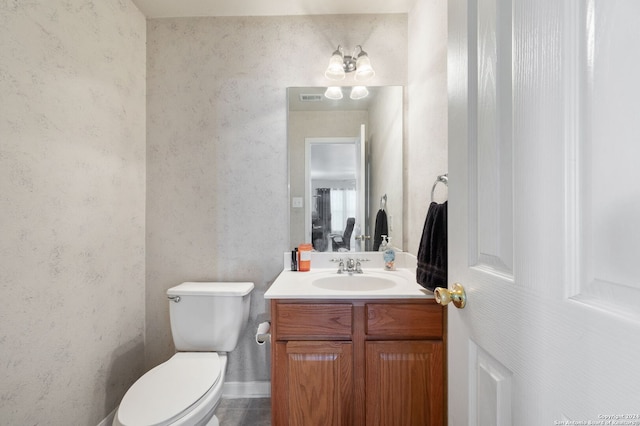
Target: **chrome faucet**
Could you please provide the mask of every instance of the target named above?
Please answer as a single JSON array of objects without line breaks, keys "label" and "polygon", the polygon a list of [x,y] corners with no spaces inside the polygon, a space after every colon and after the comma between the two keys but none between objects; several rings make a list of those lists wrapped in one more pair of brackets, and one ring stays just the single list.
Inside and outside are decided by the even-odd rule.
[{"label": "chrome faucet", "polygon": [[346,264],[346,271],[349,272],[353,273],[355,270],[355,263],[354,259],[350,258],[348,258]]},{"label": "chrome faucet", "polygon": [[345,259],[332,259],[333,262],[339,262],[338,269],[337,273],[340,274],[347,273],[351,275],[355,273],[358,274],[362,274],[363,272],[360,261],[366,259],[357,259],[347,258]]}]

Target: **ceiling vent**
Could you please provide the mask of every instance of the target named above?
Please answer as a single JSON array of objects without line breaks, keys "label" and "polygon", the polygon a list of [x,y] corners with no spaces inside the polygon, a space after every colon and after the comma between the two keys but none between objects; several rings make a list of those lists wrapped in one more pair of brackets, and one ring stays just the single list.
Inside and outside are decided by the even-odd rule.
[{"label": "ceiling vent", "polygon": [[321,94],[300,94],[299,97],[301,102],[315,102],[322,101],[324,96]]}]

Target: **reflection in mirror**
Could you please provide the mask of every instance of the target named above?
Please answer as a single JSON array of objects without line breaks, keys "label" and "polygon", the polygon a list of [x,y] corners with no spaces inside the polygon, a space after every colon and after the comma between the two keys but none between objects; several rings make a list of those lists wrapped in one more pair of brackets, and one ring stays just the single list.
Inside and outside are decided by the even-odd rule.
[{"label": "reflection in mirror", "polygon": [[294,247],[303,242],[311,243],[316,251],[369,251],[378,249],[382,234],[390,236],[394,247],[402,250],[402,203],[403,89],[401,86],[368,87],[369,95],[363,99],[353,100],[349,98],[351,87],[343,87],[344,95],[341,100],[326,99],[324,87],[299,87],[287,89],[288,105],[288,131],[290,206],[290,240]]}]

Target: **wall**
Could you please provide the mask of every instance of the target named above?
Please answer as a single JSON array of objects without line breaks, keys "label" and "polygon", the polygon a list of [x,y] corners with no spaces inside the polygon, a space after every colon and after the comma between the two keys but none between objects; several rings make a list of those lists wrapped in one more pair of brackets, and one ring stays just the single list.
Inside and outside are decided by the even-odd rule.
[{"label": "wall", "polygon": [[[409,43],[408,92],[409,113],[407,125],[408,143],[405,150],[405,193],[406,207],[404,211],[407,229],[405,231],[406,239],[405,250],[413,254],[417,254],[423,227],[430,200],[431,189],[437,176],[447,172],[448,127],[447,114],[447,2],[443,0],[417,0],[408,20]],[[447,192],[443,185],[439,184],[436,190],[436,201],[441,202],[446,199]]]},{"label": "wall", "polygon": [[[148,45],[147,266],[147,368],[169,359],[173,352],[165,289],[187,280],[252,281],[257,285],[253,295],[250,323],[237,349],[230,355],[227,379],[231,381],[268,380],[268,345],[257,347],[253,339],[257,322],[269,312],[263,294],[282,269],[282,253],[290,248],[288,220],[286,102],[286,86],[325,86],[324,72],[331,53],[339,43],[349,50],[360,44],[367,50],[377,73],[370,85],[406,85],[407,15],[379,15],[159,19],[148,21]],[[342,84],[354,84],[346,79]]]},{"label": "wall", "polygon": [[95,425],[110,412],[142,370],[144,334],[145,55],[145,19],[129,1],[50,1],[0,1],[0,206],[0,293],[3,299],[0,318],[0,423],[8,425]]},{"label": "wall", "polygon": [[388,234],[393,247],[404,250],[404,236],[402,210],[404,204],[403,199],[403,149],[398,149],[397,145],[401,141],[403,148],[406,144],[403,131],[403,123],[405,119],[403,88],[392,88],[388,87],[381,90],[370,110],[369,142],[371,167],[370,178],[370,216],[371,228],[370,236],[374,237],[377,212],[380,208],[380,200],[383,195],[388,195],[385,210],[387,216]]}]

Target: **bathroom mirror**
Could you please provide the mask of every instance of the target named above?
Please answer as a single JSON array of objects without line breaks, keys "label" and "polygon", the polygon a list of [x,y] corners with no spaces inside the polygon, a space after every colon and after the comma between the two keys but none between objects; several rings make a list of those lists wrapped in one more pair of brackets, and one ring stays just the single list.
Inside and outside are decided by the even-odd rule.
[{"label": "bathroom mirror", "polygon": [[[287,89],[288,111],[287,135],[288,139],[290,206],[290,240],[293,248],[302,242],[311,243],[316,251],[366,251],[377,250],[381,233],[389,234],[393,246],[402,251],[403,215],[402,159],[403,137],[403,86],[398,86],[366,87],[369,95],[359,99],[351,99],[352,87],[341,87],[342,99],[330,99],[325,96],[326,87],[292,87]],[[386,228],[382,225],[386,218]]]}]

